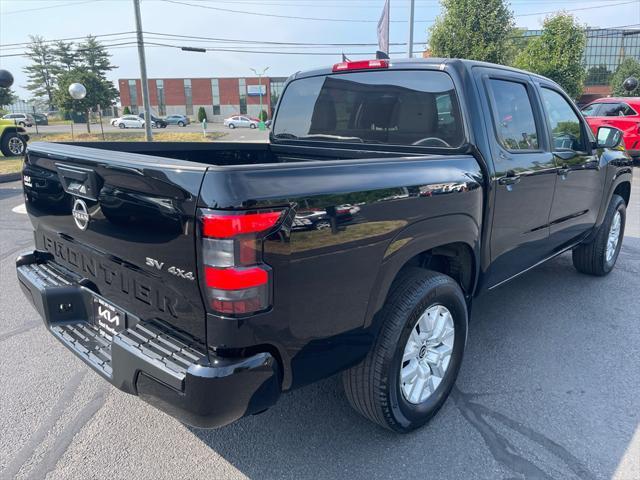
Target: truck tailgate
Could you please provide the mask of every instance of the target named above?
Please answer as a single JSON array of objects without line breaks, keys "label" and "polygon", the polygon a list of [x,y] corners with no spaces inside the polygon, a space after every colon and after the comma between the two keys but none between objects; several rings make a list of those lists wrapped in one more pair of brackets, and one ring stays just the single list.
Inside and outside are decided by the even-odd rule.
[{"label": "truck tailgate", "polygon": [[34,227],[37,250],[48,252],[52,261],[80,275],[87,286],[109,302],[143,320],[160,319],[201,340],[205,340],[205,312],[197,280],[195,218],[198,194],[207,166],[187,161],[68,145],[47,143],[34,143],[29,146],[23,173],[26,207]]}]

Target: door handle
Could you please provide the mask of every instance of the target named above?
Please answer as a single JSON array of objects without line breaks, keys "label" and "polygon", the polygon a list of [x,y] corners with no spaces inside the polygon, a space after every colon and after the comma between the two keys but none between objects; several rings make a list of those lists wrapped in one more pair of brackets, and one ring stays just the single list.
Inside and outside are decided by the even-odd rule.
[{"label": "door handle", "polygon": [[520,182],[521,178],[521,176],[520,175],[509,172],[505,176],[498,178],[498,183],[501,185],[514,185]]}]

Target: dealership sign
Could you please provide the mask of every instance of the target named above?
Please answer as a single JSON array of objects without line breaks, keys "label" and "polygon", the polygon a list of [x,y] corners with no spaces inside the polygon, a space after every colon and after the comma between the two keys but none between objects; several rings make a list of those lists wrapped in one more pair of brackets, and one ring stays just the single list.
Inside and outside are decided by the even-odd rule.
[{"label": "dealership sign", "polygon": [[264,85],[247,85],[247,95],[251,96],[255,96],[266,95],[266,86]]}]

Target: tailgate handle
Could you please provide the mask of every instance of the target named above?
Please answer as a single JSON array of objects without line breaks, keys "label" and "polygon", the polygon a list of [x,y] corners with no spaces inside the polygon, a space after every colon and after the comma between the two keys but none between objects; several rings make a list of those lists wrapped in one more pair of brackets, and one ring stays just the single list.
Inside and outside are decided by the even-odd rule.
[{"label": "tailgate handle", "polygon": [[64,190],[68,193],[72,195],[93,200],[97,200],[99,190],[98,183],[98,176],[92,169],[56,163],[58,175]]}]

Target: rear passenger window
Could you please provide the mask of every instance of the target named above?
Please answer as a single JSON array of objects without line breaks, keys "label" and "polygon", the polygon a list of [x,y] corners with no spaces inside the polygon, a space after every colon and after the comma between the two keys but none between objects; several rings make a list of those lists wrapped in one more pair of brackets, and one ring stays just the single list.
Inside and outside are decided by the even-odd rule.
[{"label": "rear passenger window", "polygon": [[490,79],[489,84],[493,100],[494,118],[498,140],[504,148],[511,151],[526,150],[537,150],[539,146],[537,129],[531,104],[525,85],[517,82],[494,79]]},{"label": "rear passenger window", "polygon": [[549,122],[555,150],[563,150],[586,151],[586,144],[582,125],[578,116],[565,98],[557,92],[546,88],[541,88],[542,96]]},{"label": "rear passenger window", "polygon": [[627,105],[623,103],[615,103],[611,104],[604,104],[600,114],[600,116],[605,116],[609,117],[614,116],[620,116],[635,115],[635,112]]}]

